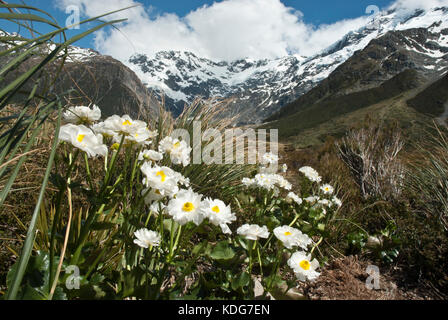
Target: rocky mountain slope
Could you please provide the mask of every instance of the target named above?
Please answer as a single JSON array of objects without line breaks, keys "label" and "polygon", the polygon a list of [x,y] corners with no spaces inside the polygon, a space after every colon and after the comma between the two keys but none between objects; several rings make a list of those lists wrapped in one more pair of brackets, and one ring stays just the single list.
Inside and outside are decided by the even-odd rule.
[{"label": "rocky mountain slope", "polygon": [[109,116],[115,114],[128,114],[133,117],[137,117],[143,113],[149,112],[149,114],[154,115],[158,113],[157,104],[147,87],[143,85],[140,80],[133,71],[119,61],[107,56],[77,50],[70,53],[69,57],[69,61],[64,67],[64,69],[55,87],[55,92],[64,92],[70,89],[75,89],[65,97],[71,105],[90,104],[97,104],[101,109],[104,116]]},{"label": "rocky mountain slope", "polygon": [[316,103],[334,99],[336,97],[377,87],[407,69],[415,70],[421,78],[422,83],[438,79],[448,71],[448,37],[443,34],[448,28],[440,32],[433,32],[423,28],[400,31],[392,31],[376,39],[372,40],[366,48],[357,52],[317,86],[294,102],[286,106],[279,112],[270,117],[268,121],[284,118],[305,110]]},{"label": "rocky mountain slope", "polygon": [[448,119],[448,73],[445,76],[438,80],[432,83],[414,97],[408,101],[408,105],[412,107],[419,112],[440,118],[442,120]]},{"label": "rocky mountain slope", "polygon": [[[68,105],[84,105],[95,104],[100,107],[104,116],[109,116],[115,114],[128,114],[137,118],[140,114],[153,115],[158,114],[158,104],[151,95],[149,90],[142,83],[132,70],[119,61],[109,56],[104,56],[93,50],[70,46],[65,65],[59,74],[58,80],[50,90],[49,94],[63,95]],[[0,81],[0,85],[11,81],[34,65],[41,61],[42,56],[54,49],[54,44],[36,49],[36,54],[23,63],[20,68],[6,74]],[[51,78],[58,72],[59,64],[60,59],[56,63],[48,65],[45,70]],[[30,82],[25,85],[23,99],[27,98],[26,93],[34,84]],[[2,56],[0,60],[0,64],[6,64],[12,56]],[[41,80],[42,86],[38,91],[42,91],[48,82]],[[0,44],[0,51],[3,49]]]},{"label": "rocky mountain slope", "polygon": [[[310,57],[294,55],[273,60],[258,60],[244,59],[231,62],[217,62],[202,58],[188,52],[160,52],[154,58],[140,53],[130,58],[128,65],[139,77],[147,87],[166,96],[168,108],[178,115],[186,104],[198,96],[206,98],[219,96],[234,99],[227,111],[228,116],[236,116],[237,120],[235,124],[261,123],[266,118],[275,119],[295,113],[297,108],[288,105],[323,82],[334,83],[330,78],[340,78],[338,88],[331,88],[326,94],[341,94],[364,90],[375,87],[395,76],[406,68],[416,69],[426,78],[438,78],[448,66],[446,57],[448,46],[448,8],[437,8],[427,11],[420,10],[406,16],[402,12],[392,11],[384,12],[361,29],[352,31],[342,39],[320,54]],[[338,68],[352,57],[357,61],[344,68]],[[344,86],[344,82],[349,82],[350,86]]]}]

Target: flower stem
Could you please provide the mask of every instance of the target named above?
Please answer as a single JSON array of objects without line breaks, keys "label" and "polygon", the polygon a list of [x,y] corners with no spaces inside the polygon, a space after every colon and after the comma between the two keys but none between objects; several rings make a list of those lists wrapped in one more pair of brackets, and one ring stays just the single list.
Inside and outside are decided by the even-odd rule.
[{"label": "flower stem", "polygon": [[315,244],[310,252],[310,254],[313,254],[314,250],[320,245],[323,240],[323,237],[321,237],[319,241]]},{"label": "flower stem", "polygon": [[267,292],[270,292],[272,288],[273,282],[278,271],[280,263],[281,257],[283,251],[280,249],[278,252],[276,259],[275,266],[273,270],[273,272],[267,288],[266,289]]},{"label": "flower stem", "polygon": [[298,220],[300,216],[299,214],[296,214],[296,216],[294,220],[293,220],[289,226],[292,227]]},{"label": "flower stem", "polygon": [[56,199],[56,204],[55,208],[56,208],[51,229],[50,240],[50,255],[49,278],[49,284],[53,283],[54,278],[55,274],[54,275],[55,270],[53,270],[54,252],[56,243],[56,235],[59,222],[61,216],[61,212],[62,198],[65,193],[66,189],[70,184],[70,178],[75,166],[79,153],[79,149],[76,149],[75,154],[69,153],[69,166],[65,177],[64,186],[61,186]]},{"label": "flower stem", "polygon": [[260,250],[260,246],[257,246],[257,250],[258,260],[260,267],[260,271],[262,277],[263,275],[263,266],[261,258]]},{"label": "flower stem", "polygon": [[87,154],[88,153],[84,153],[85,167],[86,165],[87,180],[89,184],[90,189],[93,193],[93,183],[90,170],[89,165]]},{"label": "flower stem", "polygon": [[[173,230],[174,227],[172,226],[171,236],[170,251],[168,258],[168,263],[171,263],[172,260],[176,254],[180,238],[183,230],[182,231],[182,226],[179,226],[177,233],[176,239],[173,246],[172,243],[174,233]],[[174,225],[174,220],[173,223]]]},{"label": "flower stem", "polygon": [[253,274],[252,273],[252,253],[253,247],[250,242],[248,247],[249,251],[248,249],[249,257],[249,275]]}]

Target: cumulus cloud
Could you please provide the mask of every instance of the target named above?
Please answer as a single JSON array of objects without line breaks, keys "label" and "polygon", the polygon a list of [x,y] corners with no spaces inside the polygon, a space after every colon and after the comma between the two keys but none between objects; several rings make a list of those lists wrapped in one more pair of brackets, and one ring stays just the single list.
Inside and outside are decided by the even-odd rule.
[{"label": "cumulus cloud", "polygon": [[[105,54],[109,54],[120,60],[125,61],[134,53],[143,53],[151,55],[163,50],[191,51],[199,56],[217,60],[231,60],[248,57],[256,59],[281,57],[292,53],[307,56],[315,54],[329,46],[349,32],[363,26],[369,18],[366,14],[358,18],[343,20],[332,24],[316,26],[305,23],[301,12],[286,6],[279,0],[226,0],[221,2],[202,6],[182,17],[168,13],[153,16],[151,7],[140,6],[114,16],[130,18],[127,22],[119,26],[120,31],[113,29],[97,32],[95,36],[95,48]],[[55,0],[60,9],[71,4],[78,5],[85,16],[92,17],[113,10],[141,3],[134,0],[108,0],[106,9],[103,0]],[[447,4],[448,0],[398,0],[393,5],[402,10],[408,10],[420,7],[432,7]]]},{"label": "cumulus cloud", "polygon": [[403,12],[408,12],[412,10],[421,9],[428,9],[437,7],[448,6],[448,0],[423,0],[425,1],[419,0],[398,0],[390,6],[393,8],[395,8]]}]

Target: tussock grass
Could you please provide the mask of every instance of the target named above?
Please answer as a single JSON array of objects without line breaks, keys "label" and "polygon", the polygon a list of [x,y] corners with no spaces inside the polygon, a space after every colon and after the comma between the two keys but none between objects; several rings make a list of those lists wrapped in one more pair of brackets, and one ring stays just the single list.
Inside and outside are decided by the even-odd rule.
[{"label": "tussock grass", "polygon": [[413,191],[421,195],[422,202],[421,203],[423,212],[433,219],[437,219],[446,231],[448,231],[448,138],[446,128],[436,126],[436,134],[427,133],[430,138],[427,141],[419,143],[417,146],[422,154],[422,158],[412,165],[409,170],[409,180],[408,184]]}]

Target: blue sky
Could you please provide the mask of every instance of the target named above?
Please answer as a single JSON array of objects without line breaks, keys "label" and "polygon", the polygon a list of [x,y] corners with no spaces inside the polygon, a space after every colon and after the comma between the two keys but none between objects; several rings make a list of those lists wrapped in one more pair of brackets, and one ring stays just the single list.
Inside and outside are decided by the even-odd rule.
[{"label": "blue sky", "polygon": [[[109,30],[105,33],[89,37],[76,44],[82,47],[90,47],[123,59],[132,52],[165,50],[171,47],[176,50],[188,50],[214,59],[229,59],[252,55],[256,58],[271,57],[289,53],[308,55],[337,40],[332,38],[341,36],[350,29],[362,24],[362,17],[367,18],[366,7],[372,4],[384,9],[391,4],[393,0],[280,0],[228,0],[215,1],[209,0],[116,0],[110,1],[96,0],[25,0],[25,3],[45,10],[52,14],[60,24],[65,24],[68,15],[64,11],[64,5],[75,2],[85,9],[83,18],[112,10],[111,3],[115,3],[115,9],[122,4],[139,3],[145,8],[129,16],[134,20],[127,26],[122,28],[121,34],[113,30]],[[254,18],[262,24],[253,23],[241,24],[245,16],[243,11],[247,9],[247,16],[259,12]],[[215,21],[221,21],[222,26],[215,26],[214,34],[207,32],[208,24],[216,24]],[[290,6],[303,14],[299,19],[285,8]],[[121,55],[114,48],[122,46],[133,47]],[[10,26],[0,22],[0,27],[13,32]],[[331,31],[324,34],[320,29],[324,24],[331,27],[322,29]],[[235,13],[236,25],[231,20],[232,9]],[[148,36],[148,43],[144,44],[142,37]],[[295,45],[306,37],[308,42]],[[241,37],[237,25],[244,31]],[[217,43],[216,37],[227,44]],[[139,30],[148,30],[138,36]],[[271,34],[271,30],[277,30],[278,34]],[[267,29],[259,28],[264,26],[265,20]],[[225,33],[225,28],[229,28],[229,33]],[[154,40],[152,47],[149,38]],[[232,28],[228,26],[235,26],[231,35]],[[78,31],[68,33],[74,35]],[[314,34],[316,30],[322,32]],[[86,30],[84,26],[80,31]],[[247,32],[252,28],[252,33]],[[172,39],[172,44],[167,40]],[[55,4],[59,1],[59,7]]]},{"label": "blue sky", "polygon": [[[333,23],[340,20],[354,18],[365,15],[365,10],[368,5],[374,4],[381,8],[388,6],[394,1],[390,0],[315,0],[311,1],[307,0],[282,0],[281,2],[288,6],[300,11],[304,14],[303,19],[306,23],[311,23],[315,25]],[[153,7],[152,15],[167,13],[175,13],[182,17],[191,11],[205,5],[210,5],[216,2],[221,2],[223,1],[205,0],[139,0],[146,7]],[[67,17],[66,13],[56,7],[54,0],[25,0],[24,2],[29,5],[38,7],[50,13],[60,24],[64,23]],[[93,36],[78,42],[78,45],[85,47],[93,47]],[[5,27],[5,24],[0,24],[1,27]],[[104,1],[105,5],[108,2]],[[108,6],[105,6],[106,11]]]}]

